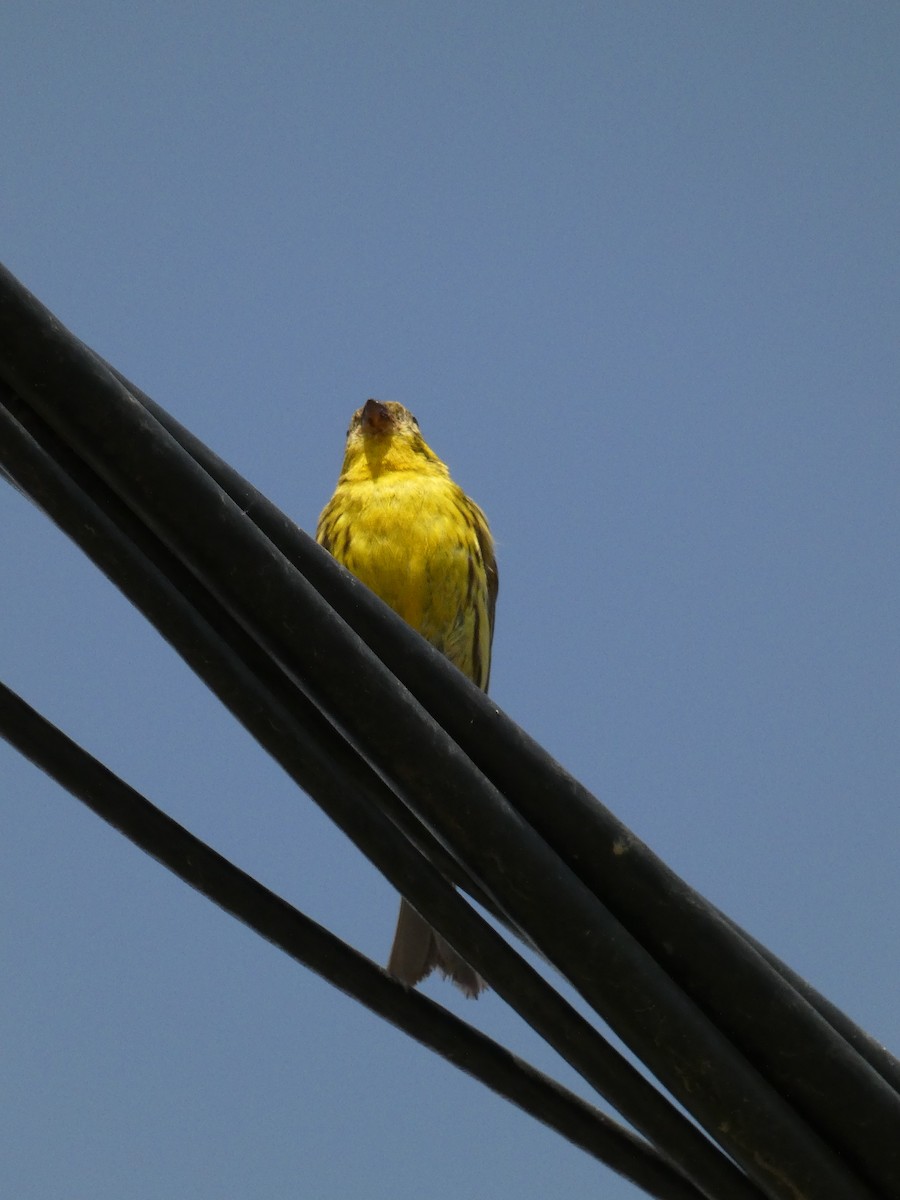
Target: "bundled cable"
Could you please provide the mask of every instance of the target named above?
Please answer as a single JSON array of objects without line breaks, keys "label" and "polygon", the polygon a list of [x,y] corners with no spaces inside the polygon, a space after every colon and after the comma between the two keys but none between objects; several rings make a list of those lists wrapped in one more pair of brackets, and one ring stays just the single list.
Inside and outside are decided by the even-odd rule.
[{"label": "bundled cable", "polygon": [[[294,778],[298,779],[393,882],[416,895],[418,903],[443,923],[442,901],[489,941],[488,950],[500,956],[494,982],[505,959],[519,959],[489,926],[485,925],[379,814],[379,805],[389,805],[386,791],[306,704],[302,694],[284,684],[254,649],[153,540],[101,486],[22,405],[8,401],[30,426],[32,437],[0,407],[0,427],[7,460],[17,480],[136,602],[188,661]],[[549,1038],[559,1040],[562,1053],[626,1112],[633,1109],[637,1126],[645,1125],[661,1144],[671,1143],[684,1158],[709,1159],[708,1171],[728,1178],[731,1170],[678,1114],[539,979],[525,979],[550,997],[551,1013],[542,1018],[540,996],[531,1022],[546,1025]],[[5,724],[5,733],[55,777],[61,778],[50,746],[38,761],[34,737],[23,747],[13,720]],[[95,504],[56,463],[62,463],[96,496]],[[170,856],[166,863],[193,883],[193,877],[179,868],[184,859]],[[524,1009],[528,1012],[531,992],[518,981],[518,991],[525,994]],[[57,461],[37,445],[38,437],[50,448]],[[125,831],[124,815],[112,822]],[[72,787],[69,775],[59,781]],[[519,971],[531,970],[522,962]]]},{"label": "bundled cable", "polygon": [[[670,1183],[710,1197],[875,1197],[900,1195],[900,1099],[896,1061],[689,888],[454,668],[206,448],[69,334],[7,272],[0,275],[0,461],[8,474],[90,554],[263,744],[465,959],[681,1172],[681,1177],[644,1147]],[[454,882],[476,897],[560,970],[722,1149],[717,1149],[605,1042],[451,886]]]}]

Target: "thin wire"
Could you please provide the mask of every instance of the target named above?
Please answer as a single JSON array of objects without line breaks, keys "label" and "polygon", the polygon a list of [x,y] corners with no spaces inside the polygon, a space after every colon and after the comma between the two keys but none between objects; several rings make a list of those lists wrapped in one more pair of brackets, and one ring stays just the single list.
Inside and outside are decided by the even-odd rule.
[{"label": "thin wire", "polygon": [[648,1145],[566,1089],[420,993],[406,987],[203,843],[102,765],[0,682],[0,733],[23,754],[101,817],[170,871],[301,964],[308,967],[359,1002],[661,1200],[701,1200],[701,1194]]}]

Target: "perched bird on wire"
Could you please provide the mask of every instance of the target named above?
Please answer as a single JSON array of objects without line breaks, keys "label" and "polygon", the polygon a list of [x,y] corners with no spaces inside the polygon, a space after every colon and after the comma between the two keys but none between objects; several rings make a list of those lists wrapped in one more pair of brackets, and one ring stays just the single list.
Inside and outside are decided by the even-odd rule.
[{"label": "perched bird on wire", "polygon": [[[423,440],[416,418],[398,402],[370,399],[353,415],[347,435],[345,456],[335,493],[319,518],[316,540],[482,689],[488,686],[498,576],[490,530],[481,509],[451,480],[448,469]],[[436,967],[468,996],[476,997],[486,984],[403,898],[387,969],[401,981],[414,986]]]}]

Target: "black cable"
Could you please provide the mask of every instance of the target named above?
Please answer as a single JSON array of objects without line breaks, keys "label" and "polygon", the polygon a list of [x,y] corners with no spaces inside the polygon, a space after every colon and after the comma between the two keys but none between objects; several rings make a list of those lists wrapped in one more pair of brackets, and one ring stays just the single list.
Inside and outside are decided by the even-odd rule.
[{"label": "black cable", "polygon": [[[791,1119],[789,1111],[779,1110],[777,1098],[758,1088],[758,1082],[743,1069],[731,1053],[727,1044],[712,1031],[705,1045],[703,1036],[696,1040],[698,1029],[696,1021],[667,985],[654,974],[652,962],[641,962],[638,954],[637,961],[638,972],[636,978],[641,978],[645,986],[647,977],[654,979],[654,988],[660,987],[660,995],[664,997],[663,1009],[668,1023],[678,1014],[683,1029],[678,1034],[669,1023],[670,1040],[662,1049],[662,1062],[658,1053],[654,1055],[652,1046],[647,1046],[647,1034],[654,1032],[646,1028],[626,1029],[650,1052],[644,1055],[660,1076],[668,1081],[680,1068],[687,1070],[688,1082],[693,1089],[694,1111],[701,1110],[707,1124],[714,1122],[716,1113],[734,1123],[725,1140],[735,1152],[742,1152],[745,1160],[749,1154],[755,1152],[767,1154],[770,1162],[775,1162],[779,1170],[795,1177],[805,1169],[812,1169],[814,1178],[818,1173],[817,1159],[828,1163],[828,1155],[821,1159],[821,1147],[809,1142]],[[78,399],[78,411],[75,415],[78,420],[86,418],[87,422],[82,433],[87,432],[81,443],[81,451],[87,455],[98,449],[102,459],[104,443],[111,452],[111,459],[125,464],[126,474],[131,473],[131,480],[118,475],[117,485],[121,487],[124,483],[126,494],[130,494],[132,503],[141,504],[136,498],[147,481],[154,474],[159,481],[162,464],[169,473],[168,483],[171,487],[172,471],[177,472],[181,484],[188,484],[186,488],[178,487],[174,505],[169,508],[168,536],[178,545],[180,532],[171,522],[178,509],[196,514],[197,509],[188,507],[191,499],[199,500],[203,490],[193,489],[193,482],[182,476],[183,462],[176,467],[176,459],[171,456],[169,447],[157,437],[149,424],[143,424],[132,411],[126,413],[127,403],[120,407],[123,397],[111,390],[96,371],[89,369],[82,373],[74,392]],[[528,929],[540,928],[540,912],[536,912],[534,904],[530,904],[526,877],[531,869],[531,882],[534,881],[534,867],[544,868],[551,862],[527,830],[512,820],[496,793],[480,788],[481,794],[478,803],[478,818],[481,823],[487,815],[488,821],[487,830],[489,835],[502,827],[507,834],[514,829],[511,849],[519,852],[510,854],[519,871],[515,886],[505,891],[504,902],[506,907],[512,907],[515,918]],[[349,644],[338,629],[328,626],[327,617],[317,610],[315,599],[304,597],[311,602],[308,611],[316,613],[315,624],[317,639],[327,629],[326,643],[335,652],[328,657],[329,678],[323,680],[317,676],[315,654],[307,655],[303,669],[305,686],[312,688],[318,704],[331,711],[352,737],[358,737],[361,745],[373,731],[364,713],[354,712],[340,693],[347,679],[337,680],[340,686],[335,689],[334,671],[340,676],[344,664],[339,660],[346,655],[346,648]],[[587,937],[580,945],[577,937],[574,941],[565,937],[569,931],[565,928],[555,928],[556,944],[550,945],[546,935],[536,939],[544,944],[543,948],[571,974],[579,985],[603,1011],[610,1002],[608,998],[600,995],[596,986],[596,970],[610,954],[598,955],[598,941],[596,937]],[[472,789],[472,777],[464,762],[442,743],[439,736],[431,737],[435,732],[417,714],[412,717],[413,724],[406,729],[414,729],[417,743],[424,732],[427,736],[423,740],[440,755],[443,751],[445,764],[452,763],[451,780],[432,777],[432,783],[445,789],[445,798],[460,799],[463,795],[462,788]],[[10,378],[17,379],[28,393],[32,401],[40,406],[57,421],[63,420],[65,416],[64,408],[46,404],[48,396],[43,393],[48,381],[47,363],[33,357],[28,363],[28,351],[34,352],[35,347],[26,345],[24,358],[19,353],[19,374],[14,371]],[[269,578],[267,572],[263,609],[268,605],[270,610],[267,615],[270,632],[280,618],[283,622],[291,612],[295,618],[301,606],[297,602],[298,593],[296,589],[292,592],[287,578],[280,575]],[[598,905],[591,907],[563,871],[561,876],[557,873],[554,883],[564,882],[565,886],[555,888],[555,898],[565,914],[567,904],[569,916],[580,916],[589,911],[592,915],[594,928],[605,921]],[[204,553],[205,547],[210,546],[209,535],[215,533],[215,523],[206,526],[202,543],[188,538],[181,543],[182,552],[189,558],[201,562],[200,573],[214,579],[224,564],[215,562],[215,557]],[[457,845],[466,845],[465,830],[448,819],[447,812],[425,804],[424,815],[443,836]],[[591,858],[612,855],[616,849],[626,852],[620,856],[628,860],[633,859],[633,845],[626,841],[616,846],[592,844],[584,838],[585,829],[582,825],[578,853],[567,857],[576,861],[585,857],[585,846],[590,846]],[[71,393],[73,380],[79,374],[72,356],[72,347],[67,344],[61,377],[58,371],[62,360],[56,360],[52,365],[58,379]],[[614,933],[613,942],[607,942],[607,947],[624,954],[634,967],[635,953],[626,936],[623,942],[615,926],[605,922],[608,932]],[[306,647],[280,643],[280,638],[274,638],[269,648],[289,662],[299,650],[301,658]],[[253,552],[253,543],[244,538],[240,553],[236,555],[238,566],[245,567],[261,561]],[[712,1050],[717,1072],[712,1079],[704,1074],[698,1052]],[[151,521],[160,517],[159,501],[167,499],[151,489],[144,489],[144,495],[152,497],[147,515]],[[231,581],[226,579],[224,583],[224,593],[239,611],[246,600],[239,587],[236,591],[228,586]],[[98,409],[92,431],[90,427],[92,402],[99,392],[105,392],[102,420]],[[129,457],[139,444],[143,451],[152,451],[148,465],[138,457]],[[531,863],[515,863],[524,845],[532,856]],[[871,1172],[881,1173],[883,1164],[866,1160],[862,1165]],[[374,755],[376,763],[390,773],[391,763],[379,757],[377,748]],[[634,1001],[633,983],[632,992],[624,994],[621,985],[618,990],[618,1000]],[[475,866],[478,873],[490,876],[490,863],[482,859],[481,867]],[[51,331],[51,336],[56,335],[55,351],[62,354],[60,332],[57,328]],[[412,782],[401,770],[395,780],[401,787]],[[801,1170],[791,1158],[798,1150],[806,1165]],[[832,1181],[839,1189],[841,1185],[841,1173],[834,1174],[829,1164]],[[685,1046],[683,1032],[686,1027],[692,1027],[691,1041]],[[549,837],[560,843],[559,828],[550,828]],[[757,1095],[746,1103],[748,1081]],[[383,691],[379,683],[377,694],[381,703],[391,690]],[[475,810],[471,807],[465,818],[475,824]],[[257,617],[261,610],[259,605],[251,605],[253,618]],[[406,714],[400,708],[394,708],[393,715],[399,718]],[[556,810],[555,805],[546,805],[546,790],[542,797],[546,808]],[[128,488],[131,483],[139,484],[137,492]],[[769,1137],[775,1137],[775,1146],[766,1144]],[[729,1093],[737,1103],[724,1102]],[[217,587],[223,589],[223,578],[219,575]],[[411,806],[415,806],[415,796],[408,796]],[[545,825],[550,820],[546,811],[543,816]],[[23,375],[20,367],[24,361],[27,365]],[[620,972],[625,964],[620,956],[619,961]],[[590,958],[595,960],[597,966],[590,968]],[[517,794],[516,801],[522,807],[522,798]],[[625,1022],[628,1027],[629,1013],[625,1011]],[[124,423],[118,424],[119,418],[128,416]],[[416,754],[425,748],[416,744]],[[527,914],[527,919],[521,920],[521,914]],[[773,1115],[775,1119],[774,1129],[771,1124]],[[768,1178],[769,1185],[778,1187]],[[73,436],[73,426],[67,436]],[[539,827],[537,820],[532,816],[535,825]],[[634,861],[627,863],[634,869]],[[29,317],[36,315],[34,308]],[[775,1150],[774,1159],[769,1152]],[[114,411],[115,419],[109,422]],[[237,524],[229,532],[234,533]],[[379,676],[376,669],[373,678]],[[21,343],[16,349],[22,351]],[[731,1091],[736,1085],[737,1093]],[[621,980],[612,980],[613,985]],[[139,443],[133,441],[137,436]]]},{"label": "black cable", "polygon": [[415,990],[408,988],[228,861],[149,802],[71,740],[0,682],[0,733],[23,754],[125,836],[192,887],[299,962],[411,1036],[660,1200],[701,1200],[701,1194],[672,1167],[642,1141],[572,1093]]},{"label": "black cable", "polygon": [[900,1062],[880,1043],[857,1025],[844,1013],[781,960],[774,953],[725,915],[721,914],[723,919],[752,946],[755,951],[812,1007],[828,1022],[831,1026],[882,1078],[894,1091],[900,1094]]},{"label": "black cable", "polygon": [[[443,841],[464,850],[475,872],[502,906],[707,1128],[762,1186],[783,1194],[786,1177],[837,1197],[850,1186],[836,1158],[821,1172],[829,1152],[764,1083],[551,852],[449,740],[289,566],[118,384],[22,290],[3,306],[4,323],[16,352],[8,378],[128,503],[298,682],[316,704]],[[56,355],[49,365],[29,339],[37,318],[54,338]],[[492,851],[497,844],[507,848],[501,868]],[[431,759],[425,775],[417,759],[421,754]]]},{"label": "black cable", "polygon": [[751,1200],[757,1193],[750,1183],[624,1060],[432,871],[381,816],[386,789],[298,692],[157,541],[31,411],[0,385],[0,443],[13,478],[131,599],[245,725],[394,884],[409,893],[423,913],[440,928],[463,930],[461,945],[499,993],[582,1075],[714,1197]]},{"label": "black cable", "polygon": [[[861,1070],[848,1048],[874,1069],[896,1094],[900,1094],[900,1062],[766,948],[690,888],[593,797],[484,696],[401,623],[369,592],[347,586],[347,573],[246,480],[117,371],[113,372],[234,500],[364,640],[555,849],[696,1001],[719,1019],[753,1062],[832,1135],[857,1125],[856,1149],[878,1153],[900,1112],[894,1100]],[[876,1127],[872,1110],[880,1104],[884,1115]],[[551,811],[544,798],[550,791],[556,797]],[[843,1096],[853,1096],[849,1118]],[[584,854],[586,830],[592,853]],[[822,1020],[813,1019],[806,1005]]]}]

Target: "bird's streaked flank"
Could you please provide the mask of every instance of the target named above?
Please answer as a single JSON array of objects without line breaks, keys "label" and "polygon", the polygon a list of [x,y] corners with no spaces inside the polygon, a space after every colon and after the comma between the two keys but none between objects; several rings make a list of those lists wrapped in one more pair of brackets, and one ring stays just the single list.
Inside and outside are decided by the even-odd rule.
[{"label": "bird's streaked flank", "polygon": [[[370,400],[353,415],[347,435],[345,455],[336,491],[319,518],[316,540],[485,691],[488,685],[498,576],[490,531],[481,509],[452,481],[447,467],[424,442],[415,417],[398,402]],[[388,970],[402,981],[415,986],[436,967],[467,995],[475,998],[486,985],[474,970],[402,899]]]}]

